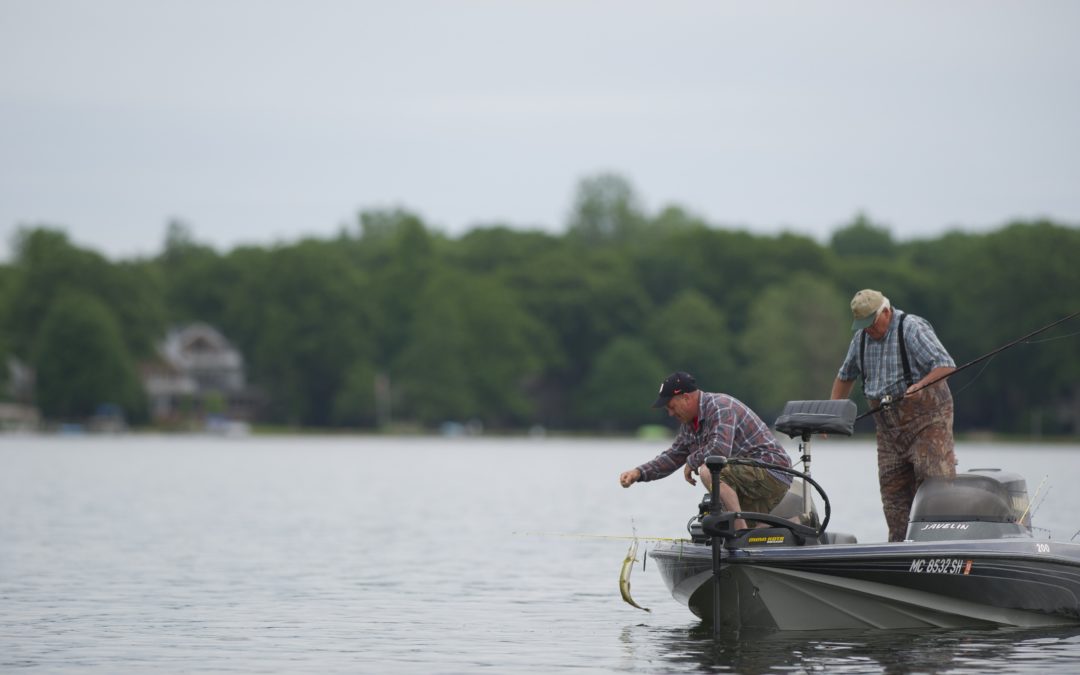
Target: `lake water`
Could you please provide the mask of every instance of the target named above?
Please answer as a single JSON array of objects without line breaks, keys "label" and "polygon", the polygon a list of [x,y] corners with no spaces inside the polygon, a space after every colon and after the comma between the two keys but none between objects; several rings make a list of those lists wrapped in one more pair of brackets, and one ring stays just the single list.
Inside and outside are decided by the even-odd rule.
[{"label": "lake water", "polygon": [[[621,602],[616,582],[628,541],[575,535],[681,537],[702,493],[676,476],[622,490],[616,475],[663,450],[663,443],[632,440],[420,439],[329,437],[225,438],[124,436],[120,437],[0,437],[0,672],[414,672],[418,673],[629,672],[1073,672],[1080,657],[1080,628],[1028,631],[1003,630],[777,635],[719,641],[668,594],[654,566],[636,567],[631,578],[634,597],[650,614]],[[1031,495],[1041,486],[1033,523],[1067,540],[1080,528],[1080,445],[1041,446],[960,444],[960,470],[995,465],[1025,474]],[[831,494],[834,529],[871,542],[885,539],[871,443],[831,440],[814,442],[813,475]]]}]

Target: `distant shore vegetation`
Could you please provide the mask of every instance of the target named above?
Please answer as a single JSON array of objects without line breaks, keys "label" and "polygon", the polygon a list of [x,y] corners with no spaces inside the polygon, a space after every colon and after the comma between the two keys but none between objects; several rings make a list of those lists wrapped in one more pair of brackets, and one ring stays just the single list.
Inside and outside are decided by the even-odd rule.
[{"label": "distant shore vegetation", "polygon": [[[270,428],[364,430],[457,428],[506,432],[537,430],[622,433],[662,422],[663,413],[648,407],[663,376],[676,368],[694,373],[703,389],[734,394],[771,421],[787,400],[825,398],[851,338],[849,299],[866,286],[883,291],[897,308],[928,318],[959,365],[1080,308],[1080,228],[1048,221],[1012,222],[986,233],[949,232],[935,238],[903,241],[862,213],[838,227],[826,244],[793,233],[763,236],[716,224],[674,205],[648,214],[625,178],[603,173],[581,181],[564,232],[554,234],[502,224],[481,225],[458,237],[444,236],[408,210],[366,211],[335,237],[220,252],[195,240],[183,222],[168,223],[162,253],[152,258],[115,261],[73,244],[59,225],[28,226],[19,230],[12,262],[0,266],[0,354],[10,367],[0,369],[0,399],[32,406],[53,423],[84,421],[108,404],[133,426],[154,424],[139,375],[171,327],[196,321],[214,326],[243,356],[247,379],[259,393],[250,422]],[[952,378],[957,432],[1060,436],[1080,434],[1080,324],[1079,318]],[[12,381],[18,368],[33,374],[32,388],[21,393]],[[855,388],[860,411],[867,404]]]}]

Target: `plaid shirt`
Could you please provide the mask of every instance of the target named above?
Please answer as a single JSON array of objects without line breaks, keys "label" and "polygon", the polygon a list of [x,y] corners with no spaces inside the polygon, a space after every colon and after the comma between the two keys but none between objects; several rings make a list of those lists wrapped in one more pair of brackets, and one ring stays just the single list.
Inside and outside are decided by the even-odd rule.
[{"label": "plaid shirt", "polygon": [[[652,460],[638,467],[641,473],[640,481],[649,481],[666,477],[686,463],[695,469],[701,466],[707,456],[718,455],[753,459],[785,467],[791,467],[790,458],[764,422],[750,408],[734,397],[720,393],[701,392],[698,418],[691,423],[681,425],[672,446]],[[770,475],[789,486],[793,477],[786,473],[770,471]]]},{"label": "plaid shirt", "polygon": [[[865,376],[864,392],[869,399],[880,400],[886,395],[897,396],[903,393],[907,386],[903,380],[903,369],[900,355],[897,328],[901,311],[895,310],[885,335],[879,340],[867,336],[865,348],[865,364],[867,373],[861,373],[860,352],[863,330],[856,331],[838,375],[839,380],[853,381],[861,374]],[[936,367],[954,367],[955,363],[938,339],[931,325],[924,319],[915,315],[908,314],[904,324],[904,334],[913,381],[918,382]]]}]

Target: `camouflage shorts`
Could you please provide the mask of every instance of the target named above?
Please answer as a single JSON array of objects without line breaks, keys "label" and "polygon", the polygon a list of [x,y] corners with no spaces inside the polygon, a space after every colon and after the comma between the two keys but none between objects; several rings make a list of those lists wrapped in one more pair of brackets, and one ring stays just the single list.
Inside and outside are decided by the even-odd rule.
[{"label": "camouflage shorts", "polygon": [[905,538],[910,508],[916,491],[925,479],[931,477],[954,478],[956,462],[952,429],[953,407],[951,395],[945,382],[941,382],[925,390],[921,396],[902,400],[897,404],[875,415],[877,431],[879,483],[883,509],[888,526],[890,541],[901,541]]},{"label": "camouflage shorts", "polygon": [[789,488],[776,478],[767,470],[760,467],[740,465],[727,465],[720,474],[720,480],[734,490],[739,497],[741,509],[749,512],[768,513],[783,499]]}]

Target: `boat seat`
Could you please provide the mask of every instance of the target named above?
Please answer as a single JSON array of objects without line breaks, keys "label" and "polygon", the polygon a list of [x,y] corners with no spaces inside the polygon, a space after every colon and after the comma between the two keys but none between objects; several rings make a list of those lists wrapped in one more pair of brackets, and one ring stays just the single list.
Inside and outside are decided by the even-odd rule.
[{"label": "boat seat", "polygon": [[775,424],[776,429],[792,438],[799,437],[807,438],[811,435],[829,433],[848,436],[852,436],[857,409],[855,403],[848,398],[838,400],[807,400],[787,402]]}]

